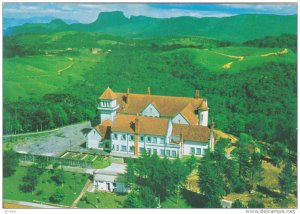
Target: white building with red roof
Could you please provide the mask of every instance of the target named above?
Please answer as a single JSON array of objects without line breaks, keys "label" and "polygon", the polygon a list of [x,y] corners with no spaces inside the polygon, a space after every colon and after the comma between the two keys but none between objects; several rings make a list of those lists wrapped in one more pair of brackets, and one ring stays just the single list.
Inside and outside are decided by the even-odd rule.
[{"label": "white building with red roof", "polygon": [[112,146],[112,152],[114,155],[127,156],[138,156],[144,150],[151,154],[156,153],[160,156],[175,157],[180,157],[183,155],[203,155],[207,149],[214,150],[213,122],[208,128],[208,107],[207,100],[199,97],[199,90],[196,90],[194,98],[185,97],[165,96],[151,95],[149,87],[147,94],[132,94],[128,89],[127,93],[115,93],[108,87],[99,98],[99,104],[98,108],[100,116],[100,124],[93,128],[87,135],[87,147],[101,149],[104,141],[109,141]]}]

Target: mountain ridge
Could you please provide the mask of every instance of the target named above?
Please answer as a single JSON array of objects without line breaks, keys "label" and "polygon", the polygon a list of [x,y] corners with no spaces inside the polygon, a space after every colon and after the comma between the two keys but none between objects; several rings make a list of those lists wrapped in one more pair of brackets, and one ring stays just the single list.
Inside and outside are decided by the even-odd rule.
[{"label": "mountain ridge", "polygon": [[199,18],[187,16],[167,18],[155,18],[143,16],[132,16],[128,18],[120,11],[112,12],[101,12],[95,21],[88,24],[75,23],[71,24],[59,24],[56,26],[46,26],[52,23],[44,24],[32,24],[13,27],[4,32],[6,35],[24,33],[40,33],[68,31],[94,32],[104,34],[110,34],[116,36],[122,36],[130,38],[149,38],[169,36],[198,36],[211,37],[217,39],[241,42],[253,39],[260,38],[267,36],[277,36],[283,33],[293,34],[297,33],[297,15],[282,16],[278,15],[262,14],[246,14],[227,17],[207,17]]}]

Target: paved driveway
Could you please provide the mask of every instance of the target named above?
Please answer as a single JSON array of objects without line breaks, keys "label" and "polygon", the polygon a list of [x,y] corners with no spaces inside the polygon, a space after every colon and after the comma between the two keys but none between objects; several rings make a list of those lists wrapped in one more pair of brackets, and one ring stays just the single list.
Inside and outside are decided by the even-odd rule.
[{"label": "paved driveway", "polygon": [[39,155],[56,156],[58,157],[68,150],[78,147],[82,147],[86,140],[86,135],[91,128],[90,122],[83,122],[83,123],[71,125],[60,129],[58,131],[52,132],[42,136],[31,136],[25,137],[14,145],[14,149],[18,152],[29,153]]}]

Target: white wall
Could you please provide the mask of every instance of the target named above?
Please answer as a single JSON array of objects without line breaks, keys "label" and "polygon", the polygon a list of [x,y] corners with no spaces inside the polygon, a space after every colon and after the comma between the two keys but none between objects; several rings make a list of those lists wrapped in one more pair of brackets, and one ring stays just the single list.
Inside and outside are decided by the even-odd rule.
[{"label": "white wall", "polygon": [[188,125],[189,124],[185,118],[184,118],[180,113],[176,115],[172,120],[173,123],[180,124],[187,124]]},{"label": "white wall", "polygon": [[[200,125],[205,126],[209,125],[208,124],[208,111],[201,111],[200,114],[200,119],[199,117],[200,123]],[[201,119],[202,117],[202,121]]]},{"label": "white wall", "polygon": [[93,128],[88,134],[87,137],[87,148],[97,148],[97,149],[99,148],[99,144],[102,139],[102,138],[99,133],[98,133],[96,129]]},{"label": "white wall", "polygon": [[100,119],[101,123],[109,119],[109,120],[114,121],[115,115],[116,115],[116,111],[112,111],[102,110],[100,112]]},{"label": "white wall", "polygon": [[98,180],[94,180],[93,183],[94,189],[97,190],[105,191],[109,191],[107,187],[108,182],[110,186],[110,192],[113,192],[124,193],[128,192],[128,190],[125,185],[124,183],[116,182],[116,187],[113,186],[113,182],[103,181]]},{"label": "white wall", "polygon": [[166,142],[167,144],[170,143],[171,137],[173,126],[171,121],[169,120],[167,131],[166,136]]},{"label": "white wall", "polygon": [[184,155],[191,155],[191,148],[194,148],[195,150],[195,151],[194,155],[198,155],[200,154],[197,154],[197,149],[200,149],[200,153],[202,153],[200,155],[203,155],[204,154],[204,150],[207,149],[208,149],[208,143],[204,143],[188,141],[184,141],[183,152]]},{"label": "white wall", "polygon": [[142,113],[142,116],[148,116],[155,117],[159,117],[160,115],[159,111],[151,104],[150,104],[142,111],[141,115]]}]

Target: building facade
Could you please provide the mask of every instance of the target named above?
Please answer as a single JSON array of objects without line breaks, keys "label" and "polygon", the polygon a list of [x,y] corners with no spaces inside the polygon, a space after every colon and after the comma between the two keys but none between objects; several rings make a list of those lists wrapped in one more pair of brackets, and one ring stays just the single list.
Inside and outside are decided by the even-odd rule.
[{"label": "building facade", "polygon": [[147,94],[132,94],[128,89],[127,93],[115,93],[108,87],[99,98],[99,107],[98,105],[100,123],[89,132],[87,136],[87,147],[101,149],[103,145],[104,140],[111,142],[113,155],[122,155],[137,156],[145,151],[150,154],[156,153],[160,156],[174,157],[180,157],[183,155],[203,155],[207,149],[214,150],[213,122],[208,128],[208,107],[207,100],[199,97],[199,90],[195,90],[195,98],[151,95],[149,87]]}]

